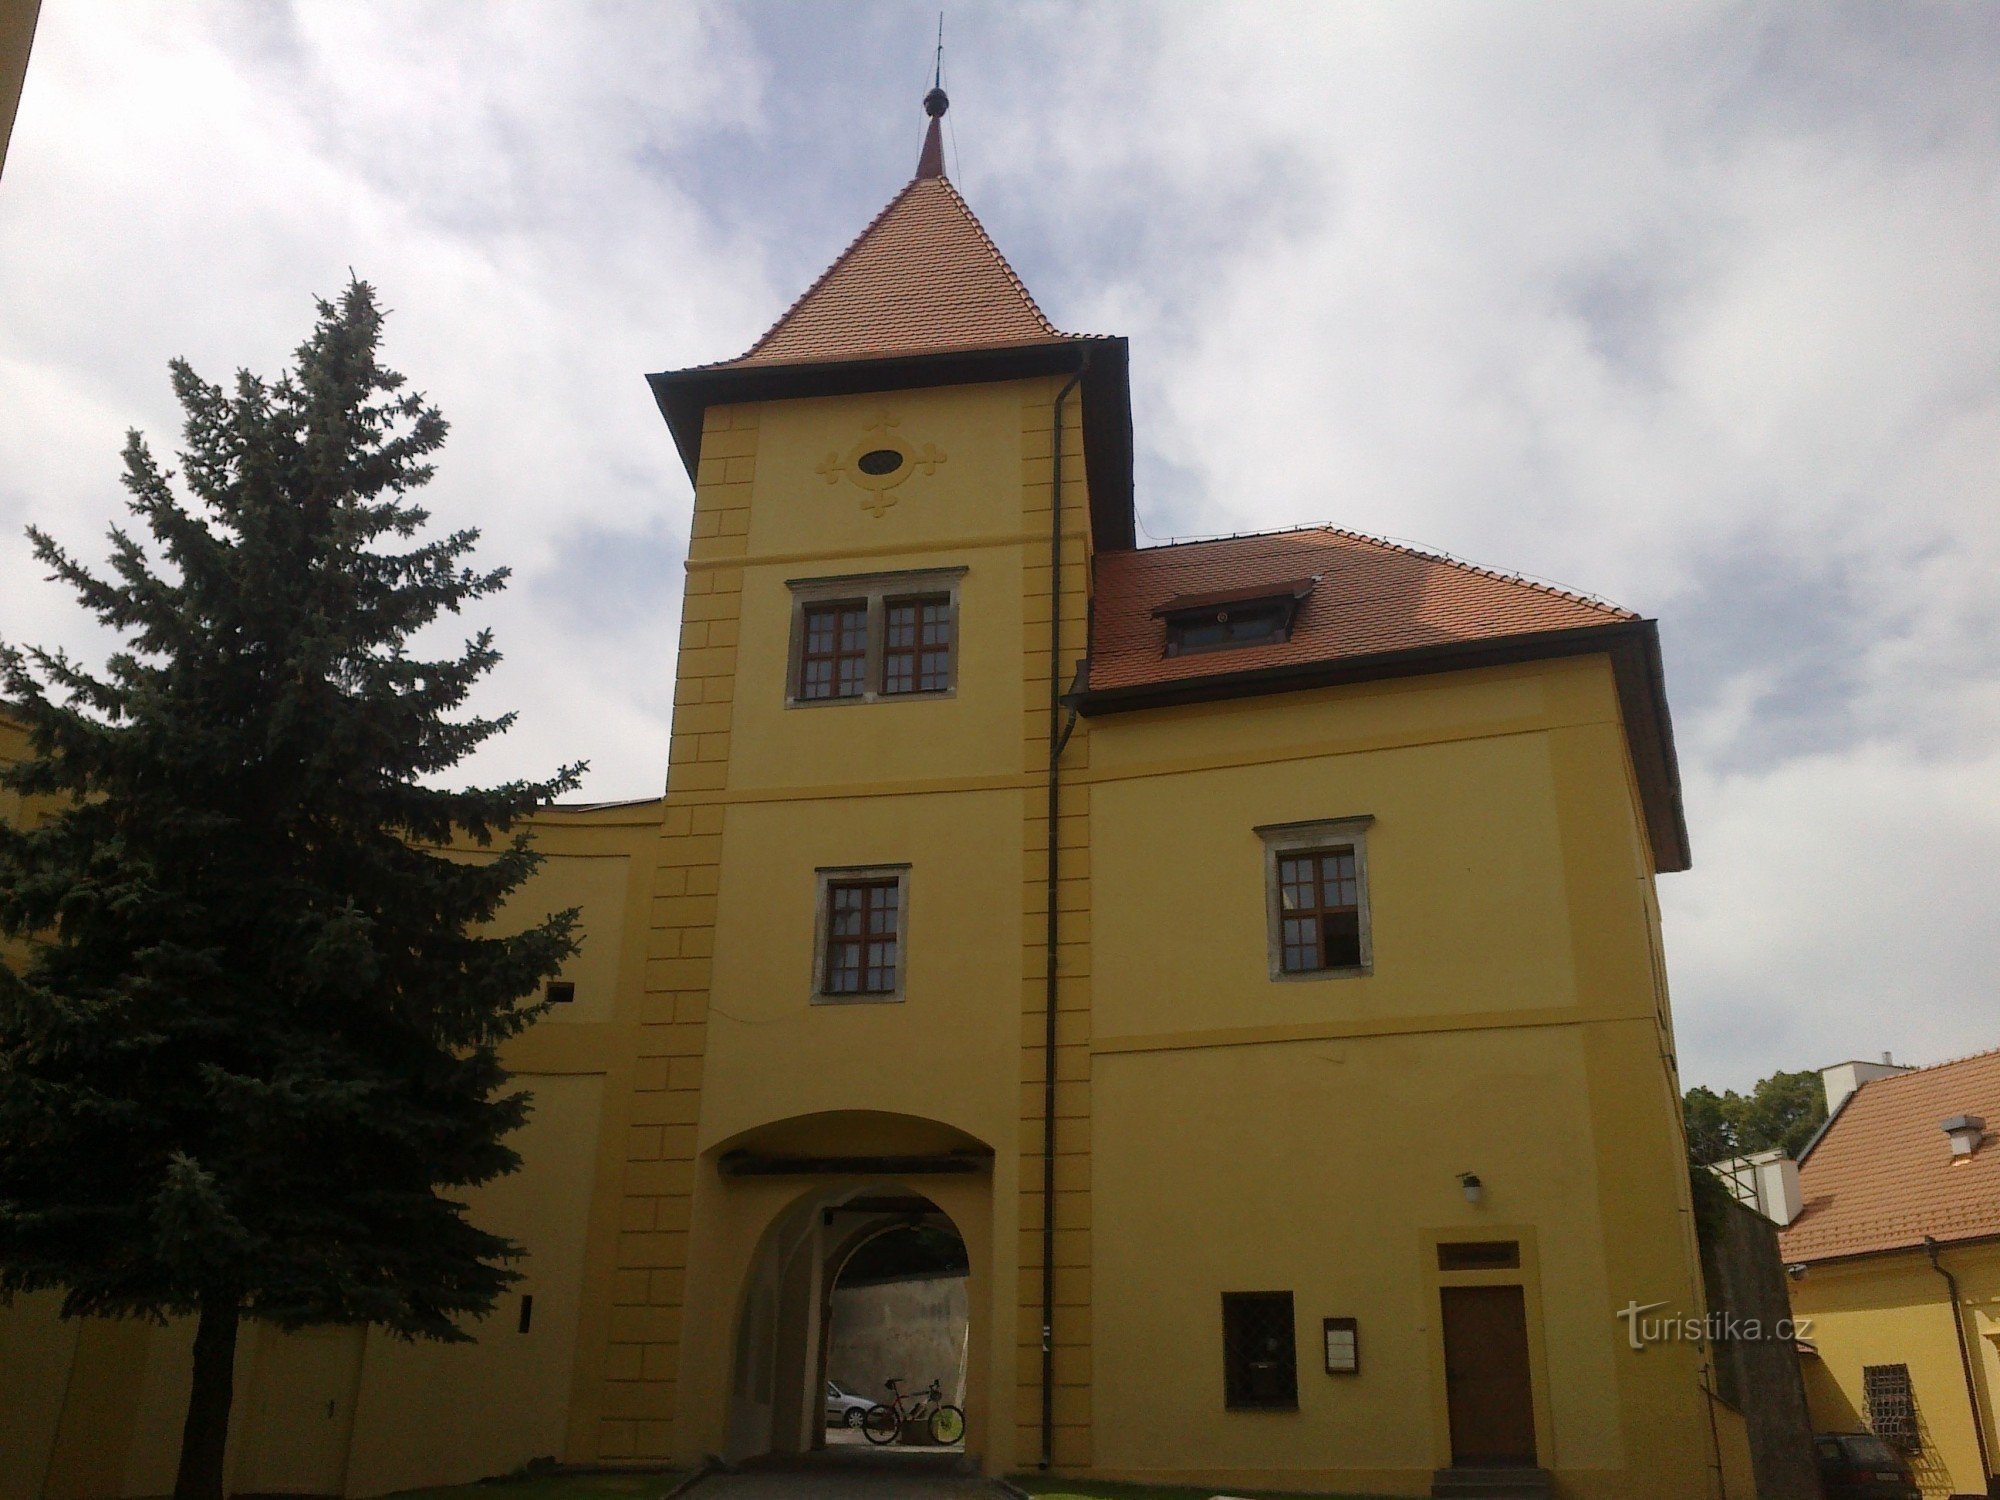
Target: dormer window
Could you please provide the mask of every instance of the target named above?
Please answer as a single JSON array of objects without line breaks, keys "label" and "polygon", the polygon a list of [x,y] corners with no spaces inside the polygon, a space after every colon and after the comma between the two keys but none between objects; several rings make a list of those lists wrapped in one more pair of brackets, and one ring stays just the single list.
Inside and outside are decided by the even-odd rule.
[{"label": "dormer window", "polygon": [[1166,622],[1165,655],[1172,656],[1282,642],[1289,639],[1297,611],[1318,580],[1307,579],[1200,594],[1178,596],[1152,611]]}]

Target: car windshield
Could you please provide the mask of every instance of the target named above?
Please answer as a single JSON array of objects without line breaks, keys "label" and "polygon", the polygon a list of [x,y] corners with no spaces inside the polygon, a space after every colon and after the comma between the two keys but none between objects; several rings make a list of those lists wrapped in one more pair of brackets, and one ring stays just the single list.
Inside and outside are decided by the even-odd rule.
[{"label": "car windshield", "polygon": [[1850,1460],[1859,1466],[1875,1468],[1894,1469],[1901,1467],[1899,1462],[1889,1448],[1876,1435],[1844,1436],[1841,1440]]}]

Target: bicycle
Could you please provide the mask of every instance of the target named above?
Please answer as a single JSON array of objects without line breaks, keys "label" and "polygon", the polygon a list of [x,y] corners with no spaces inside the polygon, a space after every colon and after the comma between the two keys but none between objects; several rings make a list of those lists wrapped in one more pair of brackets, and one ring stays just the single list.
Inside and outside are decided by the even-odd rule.
[{"label": "bicycle", "polygon": [[941,1382],[934,1379],[926,1391],[907,1396],[901,1389],[902,1378],[893,1378],[884,1383],[893,1396],[890,1405],[878,1404],[869,1408],[862,1420],[863,1433],[871,1444],[882,1445],[897,1440],[904,1431],[906,1423],[926,1422],[932,1442],[950,1446],[962,1440],[965,1429],[965,1414],[958,1406],[942,1402]]}]

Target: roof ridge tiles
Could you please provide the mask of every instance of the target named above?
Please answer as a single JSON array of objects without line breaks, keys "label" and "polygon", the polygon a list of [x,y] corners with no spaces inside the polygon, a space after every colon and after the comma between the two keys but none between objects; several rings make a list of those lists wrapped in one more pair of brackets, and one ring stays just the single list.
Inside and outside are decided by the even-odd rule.
[{"label": "roof ridge tiles", "polygon": [[925,179],[914,177],[890,199],[807,288],[797,296],[744,353],[729,359],[713,362],[700,368],[715,368],[731,365],[753,356],[766,345],[805,303],[814,296],[855,253],[903,200]]},{"label": "roof ridge tiles", "polygon": [[1032,293],[949,178],[941,175],[937,180],[941,183],[997,264],[1022,297],[1029,310],[1051,336],[1062,338],[1084,337],[1057,328],[1040,308]]},{"label": "roof ridge tiles", "polygon": [[1994,1057],[2000,1054],[2000,1046],[1997,1046],[1923,1065],[1901,1065],[1897,1072],[1880,1076],[1857,1086],[1857,1090],[1874,1084],[1887,1083],[1927,1074],[1966,1063]]},{"label": "roof ridge tiles", "polygon": [[1521,586],[1570,602],[1615,613],[1621,618],[1637,619],[1637,613],[1600,596],[1566,587],[1522,573],[1476,564],[1443,550],[1325,523],[1305,523],[1266,531],[1234,533],[1226,535],[1170,541],[1144,548],[1122,549],[1138,552],[1156,552],[1172,548],[1220,545],[1271,538],[1300,536],[1313,533],[1335,536],[1379,547],[1385,550],[1446,565],[1463,572]]}]

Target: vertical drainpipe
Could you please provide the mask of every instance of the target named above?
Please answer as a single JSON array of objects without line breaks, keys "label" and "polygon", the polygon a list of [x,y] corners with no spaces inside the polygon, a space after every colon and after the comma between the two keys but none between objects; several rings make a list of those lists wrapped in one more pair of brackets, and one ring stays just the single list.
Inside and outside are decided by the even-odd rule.
[{"label": "vertical drainpipe", "polygon": [[1951,1314],[1959,1352],[1979,1459],[1983,1493],[1993,1494],[1993,1478],[1982,1412],[1963,1323],[1958,1285],[1953,1274],[1940,1264],[1940,1245],[1934,1237],[1925,1235],[1923,1245],[1933,1270],[1945,1279],[1949,1293]]},{"label": "vertical drainpipe", "polygon": [[1089,351],[1084,351],[1076,371],[1054,398],[1051,465],[1050,606],[1046,870],[1044,1094],[1042,1207],[1041,1448],[1039,1467],[1046,1470],[1053,1462],[1054,1370],[1052,1330],[1054,1298],[1054,1252],[1058,959],[1059,759],[1065,739],[1061,723],[1063,684],[1061,655],[1064,407],[1089,367]]}]

